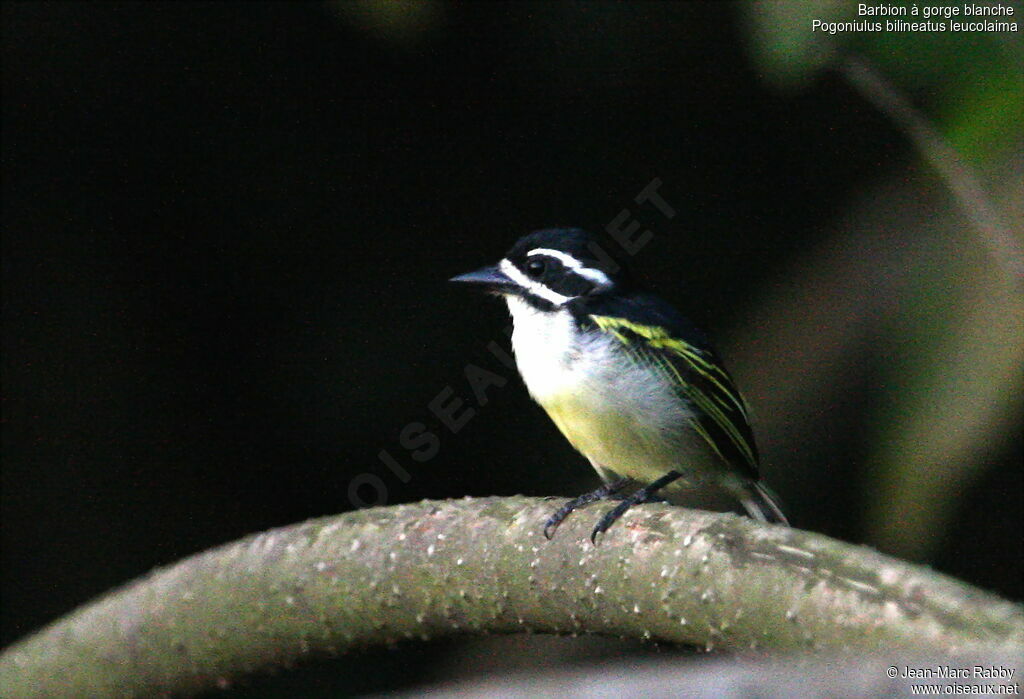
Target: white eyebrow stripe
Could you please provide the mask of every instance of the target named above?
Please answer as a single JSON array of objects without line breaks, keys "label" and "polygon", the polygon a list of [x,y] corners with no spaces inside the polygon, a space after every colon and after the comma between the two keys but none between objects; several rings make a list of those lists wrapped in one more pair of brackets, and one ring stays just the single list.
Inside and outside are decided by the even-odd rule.
[{"label": "white eyebrow stripe", "polygon": [[558,293],[546,286],[536,281],[529,278],[523,273],[510,261],[506,258],[501,260],[499,264],[499,269],[514,282],[537,296],[546,300],[557,306],[561,306],[573,298]]},{"label": "white eyebrow stripe", "polygon": [[531,256],[535,254],[546,255],[557,259],[563,263],[563,265],[573,270],[582,276],[596,283],[600,286],[609,286],[611,282],[605,273],[599,270],[583,266],[582,262],[562,251],[544,248],[537,248],[528,252],[526,256]]}]

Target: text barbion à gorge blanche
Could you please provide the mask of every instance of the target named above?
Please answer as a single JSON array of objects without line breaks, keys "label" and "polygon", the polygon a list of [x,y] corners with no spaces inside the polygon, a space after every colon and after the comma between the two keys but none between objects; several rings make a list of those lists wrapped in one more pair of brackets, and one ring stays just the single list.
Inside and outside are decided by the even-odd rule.
[{"label": "text barbion \u00e0 gorge blanche", "polygon": [[853,32],[1019,32],[1015,6],[996,4],[975,4],[971,3],[943,5],[912,4],[904,5],[858,3],[857,8],[858,21],[825,21],[817,19],[812,21],[812,31],[833,34]]}]

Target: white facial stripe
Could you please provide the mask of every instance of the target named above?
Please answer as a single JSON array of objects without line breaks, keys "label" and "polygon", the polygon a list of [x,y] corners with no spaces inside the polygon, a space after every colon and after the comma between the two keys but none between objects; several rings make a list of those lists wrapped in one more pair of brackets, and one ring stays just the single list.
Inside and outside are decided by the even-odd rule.
[{"label": "white facial stripe", "polygon": [[499,265],[499,270],[517,284],[526,289],[535,295],[548,301],[557,306],[561,306],[572,298],[556,292],[548,287],[528,277],[517,268],[512,262],[507,259],[502,259]]},{"label": "white facial stripe", "polygon": [[609,286],[611,282],[605,273],[599,270],[583,266],[581,262],[570,255],[558,250],[541,248],[528,251],[527,256],[531,256],[535,254],[546,255],[558,259],[564,266],[573,270],[581,276],[594,282],[599,286],[604,287]]}]

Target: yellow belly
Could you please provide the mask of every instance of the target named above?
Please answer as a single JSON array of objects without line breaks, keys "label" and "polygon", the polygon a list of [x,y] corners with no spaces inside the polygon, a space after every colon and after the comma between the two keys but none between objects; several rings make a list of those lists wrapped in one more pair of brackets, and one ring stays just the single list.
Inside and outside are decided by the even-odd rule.
[{"label": "yellow belly", "polygon": [[689,422],[693,415],[664,376],[645,363],[635,361],[611,335],[576,333],[573,317],[566,311],[543,314],[512,295],[506,299],[514,320],[513,346],[519,371],[532,397],[543,407],[567,439],[607,478],[609,473],[647,484],[674,470],[693,476],[718,471],[721,467]]},{"label": "yellow belly", "polygon": [[648,484],[672,470],[698,475],[716,467],[699,437],[688,428],[684,416],[680,415],[675,425],[667,426],[642,414],[595,409],[594,404],[576,395],[571,395],[541,403],[549,415],[571,444],[598,468]]}]

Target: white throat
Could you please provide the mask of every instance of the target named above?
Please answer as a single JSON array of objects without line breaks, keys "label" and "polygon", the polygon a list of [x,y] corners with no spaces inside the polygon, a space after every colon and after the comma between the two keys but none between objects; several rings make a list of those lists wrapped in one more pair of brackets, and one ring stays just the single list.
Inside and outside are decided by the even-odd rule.
[{"label": "white throat", "polygon": [[538,310],[518,296],[508,295],[506,301],[513,320],[512,345],[519,371],[531,395],[539,402],[544,403],[546,399],[572,389],[571,385],[576,380],[570,367],[578,354],[574,321],[568,309],[560,308],[547,312]]}]

